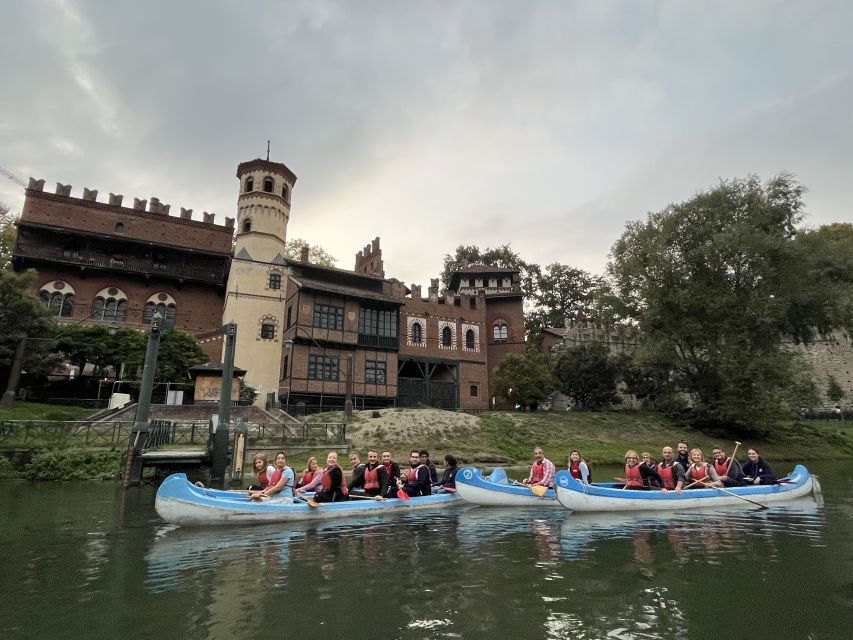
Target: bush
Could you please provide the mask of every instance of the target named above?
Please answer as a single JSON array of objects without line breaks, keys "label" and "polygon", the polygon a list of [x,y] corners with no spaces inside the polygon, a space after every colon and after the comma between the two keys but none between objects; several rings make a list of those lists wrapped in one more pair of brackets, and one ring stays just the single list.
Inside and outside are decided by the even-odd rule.
[{"label": "bush", "polygon": [[13,465],[9,459],[4,456],[0,455],[0,478],[8,478],[16,476]]},{"label": "bush", "polygon": [[31,480],[45,480],[49,481],[64,480],[95,479],[103,480],[116,478],[120,472],[121,453],[70,449],[61,450],[47,450],[36,453],[26,468],[26,477]]}]

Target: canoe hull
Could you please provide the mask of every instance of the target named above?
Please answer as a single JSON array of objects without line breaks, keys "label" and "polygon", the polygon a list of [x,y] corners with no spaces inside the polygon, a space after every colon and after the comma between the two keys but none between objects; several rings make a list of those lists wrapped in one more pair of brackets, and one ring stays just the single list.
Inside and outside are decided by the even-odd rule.
[{"label": "canoe hull", "polygon": [[250,501],[247,496],[196,487],[188,482],[185,474],[171,474],[159,488],[155,502],[155,510],[162,519],[169,523],[184,526],[240,525],[265,523],[316,520],[364,515],[375,515],[393,511],[443,508],[461,503],[461,499],[451,493],[420,497],[409,500],[391,499],[383,501],[357,500],[323,504],[319,507],[313,508],[300,501],[289,503],[274,498],[262,501]]},{"label": "canoe hull", "polygon": [[761,505],[804,497],[812,493],[814,489],[814,479],[804,466],[798,465],[790,476],[785,479],[787,483],[776,485],[766,485],[726,488],[733,495],[711,488],[689,490],[679,494],[672,491],[665,494],[660,491],[632,491],[583,485],[575,480],[567,471],[558,472],[556,479],[557,502],[572,511],[585,512],[662,511],[733,505],[752,506],[745,498]]},{"label": "canoe hull", "polygon": [[516,507],[559,507],[554,490],[548,490],[543,497],[536,496],[528,487],[509,484],[505,479],[505,473],[498,473],[498,469],[488,478],[484,477],[479,469],[472,467],[466,467],[457,472],[456,483],[457,495],[467,502],[481,506]]}]

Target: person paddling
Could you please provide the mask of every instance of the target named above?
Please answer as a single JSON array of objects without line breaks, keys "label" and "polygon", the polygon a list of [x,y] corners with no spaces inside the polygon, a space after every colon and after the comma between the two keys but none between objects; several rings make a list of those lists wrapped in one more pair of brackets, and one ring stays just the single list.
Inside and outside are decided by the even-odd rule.
[{"label": "person paddling", "polygon": [[754,448],[749,448],[747,453],[749,459],[743,466],[744,479],[747,484],[772,484],[777,483],[777,478],[772,468],[768,462],[759,455],[758,451]]},{"label": "person paddling", "polygon": [[533,453],[534,457],[534,461],[527,479],[523,480],[523,484],[543,486],[547,488],[553,488],[556,469],[553,463],[545,457],[542,447],[536,447]]},{"label": "person paddling", "polygon": [[368,463],[364,468],[362,476],[363,480],[362,484],[365,495],[373,497],[378,500],[381,500],[386,492],[388,483],[385,467],[379,463],[378,452],[371,450],[367,453],[368,459]]},{"label": "person paddling", "polygon": [[253,459],[253,466],[258,475],[258,482],[248,487],[248,490],[253,492],[265,490],[270,485],[270,480],[275,472],[275,466],[268,463],[267,455],[258,452]]},{"label": "person paddling", "polygon": [[568,470],[572,476],[574,478],[582,483],[587,484],[591,484],[591,476],[588,464],[586,462],[582,457],[578,450],[572,450],[570,453],[568,463]]},{"label": "person paddling", "polygon": [[711,464],[706,463],[703,452],[698,448],[693,448],[690,453],[692,461],[687,473],[690,484],[685,488],[702,488],[710,486],[714,486],[721,487],[722,485],[718,475]]},{"label": "person paddling", "polygon": [[287,466],[287,457],[285,452],[281,451],[276,453],[275,460],[275,470],[272,475],[269,485],[261,491],[250,493],[250,499],[257,500],[276,495],[284,500],[292,502],[293,498],[293,488],[295,480],[295,475],[293,469]]},{"label": "person paddling", "polygon": [[381,456],[382,464],[386,472],[387,480],[387,487],[385,492],[383,495],[387,498],[396,498],[398,489],[397,484],[397,480],[400,476],[400,468],[398,464],[392,460],[391,452],[387,451],[383,451]]},{"label": "person paddling", "polygon": [[624,489],[637,490],[649,490],[652,481],[658,483],[658,486],[662,486],[662,480],[659,474],[648,466],[640,464],[639,456],[635,450],[628,450],[625,455],[625,484]]},{"label": "person paddling", "polygon": [[713,464],[714,468],[724,487],[730,487],[743,486],[745,483],[743,479],[744,475],[741,466],[737,460],[727,457],[725,452],[720,446],[715,446],[712,450]]},{"label": "person paddling", "polygon": [[675,490],[679,495],[686,483],[685,471],[681,464],[674,459],[674,453],[672,447],[666,446],[662,448],[662,461],[658,464],[656,469],[662,480],[662,489],[665,493],[670,490]]},{"label": "person paddling", "polygon": [[429,468],[422,462],[422,458],[419,450],[412,450],[410,456],[410,468],[407,475],[405,484],[399,477],[396,483],[398,488],[403,490],[409,497],[427,496],[431,495],[431,481]]},{"label": "person paddling", "polygon": [[337,453],[333,451],[328,453],[327,458],[327,467],[323,472],[321,481],[322,489],[315,494],[314,500],[319,503],[342,501],[348,499],[347,489],[344,480],[344,474],[342,468],[338,465],[337,458]]}]

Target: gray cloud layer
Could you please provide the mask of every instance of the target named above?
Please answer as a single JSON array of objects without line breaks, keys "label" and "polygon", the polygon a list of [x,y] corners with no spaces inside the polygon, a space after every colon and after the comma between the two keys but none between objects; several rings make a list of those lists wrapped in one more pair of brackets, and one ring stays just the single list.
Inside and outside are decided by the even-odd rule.
[{"label": "gray cloud layer", "polygon": [[[543,263],[558,261],[600,272],[624,224],[728,177],[794,171],[809,188],[810,224],[850,220],[853,89],[853,6],[848,2],[428,2],[61,2],[5,3],[0,75],[5,94],[0,109],[0,165],[18,174],[92,187],[229,216],[236,210],[236,164],[264,153],[267,138],[272,140],[272,159],[285,162],[298,176],[289,235],[321,244],[349,268],[355,251],[375,235],[382,235],[387,272],[410,282],[424,282],[439,270],[442,256],[460,243],[494,245],[509,242],[526,258]],[[23,196],[10,181],[0,183],[0,199],[19,209]]]}]

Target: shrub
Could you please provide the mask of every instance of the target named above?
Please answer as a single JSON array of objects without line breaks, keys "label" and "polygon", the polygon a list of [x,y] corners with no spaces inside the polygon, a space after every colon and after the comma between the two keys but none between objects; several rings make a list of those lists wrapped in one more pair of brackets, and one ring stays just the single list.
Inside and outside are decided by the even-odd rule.
[{"label": "shrub", "polygon": [[94,479],[111,479],[118,476],[122,454],[118,452],[108,452],[71,449],[41,451],[35,454],[26,469],[26,478],[33,480],[46,480],[50,481],[63,480]]}]

